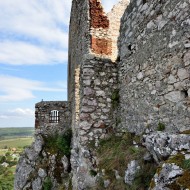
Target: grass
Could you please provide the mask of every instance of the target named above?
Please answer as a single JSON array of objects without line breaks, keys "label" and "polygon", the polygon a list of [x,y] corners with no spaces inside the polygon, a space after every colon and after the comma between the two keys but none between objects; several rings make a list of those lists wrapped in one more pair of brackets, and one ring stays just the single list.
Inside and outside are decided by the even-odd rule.
[{"label": "grass", "polygon": [[34,128],[30,127],[26,127],[24,128],[0,128],[0,140],[12,139],[15,138],[24,137],[28,137],[33,136],[34,132]]},{"label": "grass", "polygon": [[[34,140],[33,137],[26,137],[24,138],[18,138],[3,140],[0,141],[0,149],[2,149],[6,147],[9,148],[24,148],[26,146],[32,145],[31,144],[33,141]],[[1,154],[1,150],[0,152]]]},{"label": "grass", "polygon": [[46,178],[43,184],[43,190],[51,190],[53,185],[50,177],[46,177]]},{"label": "grass", "polygon": [[5,168],[4,168],[0,166],[0,190],[13,190],[13,184],[14,178],[13,171],[12,171],[8,168],[9,169]]},{"label": "grass", "polygon": [[185,169],[190,170],[190,159],[186,159],[188,160],[184,160],[182,164],[182,168]]},{"label": "grass", "polygon": [[[32,137],[34,129],[32,128],[0,128],[0,159],[1,165],[4,161],[10,165],[6,168],[5,168],[0,165],[0,190],[13,190],[14,178],[15,171],[17,162],[12,155],[15,154],[19,157],[19,153],[21,153],[22,152],[24,147],[31,145],[34,139]],[[15,148],[16,148],[16,152],[15,150],[13,151],[10,149]]]},{"label": "grass", "polygon": [[164,124],[160,122],[158,124],[157,131],[164,131],[165,129],[165,124]]},{"label": "grass", "polygon": [[[99,163],[98,165],[98,169],[100,173],[104,168],[105,172],[105,175],[99,178],[99,180],[98,187],[95,189],[102,190],[100,189],[105,189],[103,183],[104,180],[109,179],[111,183],[109,187],[106,189],[111,190],[116,189],[127,190],[148,189],[149,186],[152,178],[156,171],[156,165],[153,163],[148,163],[143,160],[143,156],[145,152],[145,148],[138,146],[140,147],[135,147],[133,144],[134,139],[141,139],[133,134],[127,133],[120,137],[114,136],[114,135],[107,139],[100,141],[100,143],[99,147],[97,151],[97,155]],[[138,160],[139,164],[140,164],[141,168],[137,173],[135,177],[134,183],[130,186],[126,185],[123,180],[116,180],[114,170],[117,170],[122,178],[125,176],[125,169],[126,171],[127,165],[133,160]]]},{"label": "grass", "polygon": [[189,135],[190,134],[190,130],[186,130],[180,133],[181,134],[185,134]]},{"label": "grass", "polygon": [[72,131],[70,130],[68,130],[68,131],[61,135],[57,134],[54,134],[50,136],[44,137],[45,141],[45,150],[53,154],[57,153],[63,156],[63,155],[70,156],[71,146]]}]

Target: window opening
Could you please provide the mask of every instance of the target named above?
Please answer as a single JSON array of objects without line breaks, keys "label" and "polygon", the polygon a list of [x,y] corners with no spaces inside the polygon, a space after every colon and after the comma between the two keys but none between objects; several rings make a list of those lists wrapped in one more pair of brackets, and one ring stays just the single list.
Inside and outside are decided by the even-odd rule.
[{"label": "window opening", "polygon": [[50,118],[49,119],[50,123],[59,123],[60,118],[59,115],[59,111],[55,110],[52,110],[50,113]]}]

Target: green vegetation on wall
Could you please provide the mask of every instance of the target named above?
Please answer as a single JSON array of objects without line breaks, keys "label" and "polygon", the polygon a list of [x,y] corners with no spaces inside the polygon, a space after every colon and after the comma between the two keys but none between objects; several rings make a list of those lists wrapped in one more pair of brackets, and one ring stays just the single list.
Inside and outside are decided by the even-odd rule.
[{"label": "green vegetation on wall", "polygon": [[[111,183],[107,189],[110,190],[116,189],[127,190],[148,189],[151,182],[151,180],[154,175],[156,171],[156,164],[152,162],[146,162],[143,160],[143,156],[146,152],[145,148],[140,145],[141,137],[135,135],[130,133],[126,133],[125,135],[119,136],[112,135],[110,138],[100,141],[99,147],[97,150],[97,156],[99,161],[98,168],[97,172],[101,174],[99,178],[98,179],[99,183],[95,190],[101,190],[105,189],[103,181],[106,180],[110,180]],[[126,169],[128,165],[132,160],[137,160],[141,166],[140,170],[136,174],[134,182],[131,187],[124,183],[124,178]],[[116,169],[122,178],[120,179],[116,179],[115,174]],[[140,146],[136,146],[132,143],[135,141]],[[103,169],[104,174],[101,173]]]},{"label": "green vegetation on wall", "polygon": [[53,186],[51,179],[52,178],[47,177],[46,178],[43,184],[43,190],[51,190]]},{"label": "green vegetation on wall", "polygon": [[63,155],[70,156],[71,146],[72,131],[70,129],[68,130],[63,134],[62,135],[58,134],[55,134],[51,136],[45,137],[44,136],[45,142],[45,150],[46,150],[53,154],[58,153],[61,155]]},{"label": "green vegetation on wall", "polygon": [[114,91],[111,96],[112,104],[113,109],[116,109],[118,107],[120,99],[119,90],[118,89]]},{"label": "green vegetation on wall", "polygon": [[158,124],[157,130],[160,131],[164,131],[165,129],[165,124],[164,124],[160,122]]}]

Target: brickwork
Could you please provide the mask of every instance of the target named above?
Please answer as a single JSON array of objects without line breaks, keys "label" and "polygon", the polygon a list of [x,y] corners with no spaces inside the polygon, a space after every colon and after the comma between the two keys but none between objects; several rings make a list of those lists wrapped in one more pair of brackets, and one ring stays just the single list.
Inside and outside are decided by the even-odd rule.
[{"label": "brickwork", "polygon": [[93,53],[98,54],[110,55],[112,52],[112,41],[108,39],[100,38],[96,38],[92,37],[91,42],[92,46],[91,44],[92,51]]},{"label": "brickwork", "polygon": [[128,0],[123,0],[113,7],[112,11],[110,11],[107,15],[105,14],[101,5],[101,2],[97,0],[90,0],[90,20],[91,26],[90,30],[91,38],[91,53],[93,53],[100,57],[104,56],[104,58],[110,58],[114,62],[117,58],[118,53],[117,48],[117,40],[119,35],[120,23],[120,19],[122,16],[129,2]]},{"label": "brickwork", "polygon": [[90,4],[90,15],[91,21],[90,21],[92,29],[93,28],[109,28],[109,21],[103,10],[103,8],[101,4],[102,3],[97,0],[89,0]]}]

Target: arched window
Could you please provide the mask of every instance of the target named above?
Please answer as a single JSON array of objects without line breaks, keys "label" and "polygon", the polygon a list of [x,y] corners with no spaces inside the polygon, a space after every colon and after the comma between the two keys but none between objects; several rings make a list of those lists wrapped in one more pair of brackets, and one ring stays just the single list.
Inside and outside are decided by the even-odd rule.
[{"label": "arched window", "polygon": [[52,123],[58,123],[59,121],[59,111],[55,110],[52,110],[50,113],[50,117],[49,122]]}]

